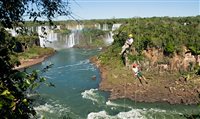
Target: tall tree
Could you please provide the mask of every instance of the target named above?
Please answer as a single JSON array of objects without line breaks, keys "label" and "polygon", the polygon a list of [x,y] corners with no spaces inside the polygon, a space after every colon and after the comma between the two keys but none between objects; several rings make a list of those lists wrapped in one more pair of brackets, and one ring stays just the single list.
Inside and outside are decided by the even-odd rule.
[{"label": "tall tree", "polygon": [[33,110],[32,104],[33,100],[25,94],[29,91],[39,83],[46,79],[38,77],[38,72],[35,71],[31,73],[22,72],[17,70],[13,70],[14,66],[18,65],[20,63],[16,60],[11,60],[11,57],[15,56],[14,50],[16,42],[16,39],[9,34],[4,28],[11,28],[16,27],[25,22],[24,17],[28,16],[32,21],[38,21],[38,17],[43,20],[48,20],[51,24],[54,17],[61,16],[71,16],[69,0],[11,0],[0,0],[0,117],[4,119],[11,119],[15,118],[22,119],[27,119],[36,114],[34,108]]},{"label": "tall tree", "polygon": [[5,27],[12,28],[14,24],[15,25],[19,24],[20,22],[24,22],[24,17],[26,17],[34,21],[37,21],[38,19],[39,18],[44,20],[48,20],[51,22],[53,18],[60,16],[71,16],[72,13],[70,9],[70,6],[69,1],[71,0],[1,0],[0,3],[0,20],[1,24]]}]

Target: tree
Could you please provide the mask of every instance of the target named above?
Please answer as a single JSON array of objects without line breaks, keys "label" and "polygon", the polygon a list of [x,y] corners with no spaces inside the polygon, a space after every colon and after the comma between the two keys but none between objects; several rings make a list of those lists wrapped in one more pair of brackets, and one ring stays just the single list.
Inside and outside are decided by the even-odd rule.
[{"label": "tree", "polygon": [[15,25],[19,25],[19,23],[24,23],[24,16],[28,16],[29,18],[30,19],[34,21],[38,21],[38,18],[42,18],[43,20],[47,20],[51,22],[52,24],[52,19],[59,16],[72,16],[71,14],[69,0],[64,0],[66,1],[60,0],[1,0],[0,3],[0,20],[1,24],[5,27],[11,28]]},{"label": "tree", "polygon": [[[36,114],[31,104],[32,104],[33,100],[32,100],[27,96],[27,92],[31,91],[31,90],[42,82],[47,80],[38,76],[38,71],[34,71],[31,73],[23,72],[17,70],[13,70],[14,66],[19,65],[19,61],[18,61],[14,51],[16,43],[16,39],[9,34],[4,28],[11,28],[18,27],[25,22],[24,16],[29,16],[29,20],[30,19],[34,21],[39,21],[38,18],[42,18],[42,20],[48,20],[51,25],[53,18],[64,15],[65,16],[71,16],[71,13],[69,4],[69,0],[64,1],[60,0],[1,0],[0,3],[0,66],[1,64],[0,71],[0,117],[4,119],[11,119],[15,118],[22,119],[27,119]],[[50,67],[48,66],[44,71]]]}]

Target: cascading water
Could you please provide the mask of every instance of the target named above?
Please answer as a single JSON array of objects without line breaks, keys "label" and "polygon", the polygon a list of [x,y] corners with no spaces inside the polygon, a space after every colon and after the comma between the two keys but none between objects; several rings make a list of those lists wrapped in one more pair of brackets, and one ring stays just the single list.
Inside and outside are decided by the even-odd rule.
[{"label": "cascading water", "polygon": [[98,29],[101,29],[101,25],[99,24],[95,24],[94,27]]},{"label": "cascading water", "polygon": [[[62,35],[58,33],[55,33],[50,27],[46,26],[44,26],[44,28],[40,26],[39,28],[38,26],[38,33],[40,37],[40,46],[43,47],[51,47],[58,50],[59,49],[70,48],[77,44],[79,44],[79,40],[80,32],[84,27],[84,25],[78,25],[74,26],[67,26],[67,28],[71,30],[72,33],[69,35]],[[106,45],[109,45],[115,40],[112,38],[113,34],[111,30],[110,32],[108,32],[104,39]],[[110,30],[108,28],[108,24],[103,24],[103,26],[102,30],[106,31]],[[101,24],[97,25],[95,24],[97,28],[98,29],[100,25]],[[116,25],[114,25],[115,29],[117,29]]]},{"label": "cascading water", "polygon": [[84,27],[84,25],[80,25],[78,24],[76,28],[76,30],[82,30]]},{"label": "cascading water", "polygon": [[122,25],[120,24],[113,24],[112,28],[112,32],[113,31],[117,29]]},{"label": "cascading water", "polygon": [[[112,29],[107,35],[105,39],[105,43],[108,45],[112,44],[113,40],[114,42],[113,36],[113,34],[114,36],[113,31],[118,29],[121,25],[122,24],[113,24]],[[104,25],[103,30],[107,30],[105,29],[109,27],[106,25]]]},{"label": "cascading water", "polygon": [[102,30],[105,31],[110,30],[108,28],[108,24],[103,24],[103,26]]},{"label": "cascading water", "polygon": [[112,44],[113,40],[114,42],[113,35],[112,31],[110,31],[107,35],[105,41],[106,45],[108,45]]},{"label": "cascading water", "polygon": [[71,33],[69,36],[69,38],[70,40],[65,41],[67,42],[67,46],[72,47],[73,47],[75,43],[74,34],[75,33]]},{"label": "cascading water", "polygon": [[[68,30],[69,29],[73,32],[69,35],[67,35],[59,33],[55,33],[53,29],[49,26],[40,26],[36,27],[36,29],[33,27],[28,28],[28,31],[37,31],[39,36],[40,42],[40,46],[43,47],[51,47],[57,50],[59,49],[70,48],[77,44],[79,44],[79,38],[80,32],[84,27],[84,25],[79,25],[79,24],[75,26],[68,26]],[[120,27],[121,24],[113,24],[111,31],[105,36],[104,40],[107,45],[109,45],[115,40],[112,38],[113,34],[112,32]],[[5,29],[13,35],[11,36],[17,36],[17,33],[15,29]],[[103,24],[102,30],[106,31],[110,30],[108,28],[108,24]],[[95,28],[100,29],[101,29],[100,24],[94,24]],[[60,29],[60,26],[57,26],[56,29]]]},{"label": "cascading water", "polygon": [[[43,47],[51,47],[58,50],[59,49],[68,48],[72,47],[80,41],[78,41],[79,39],[77,30],[72,30],[72,33],[69,35],[59,33],[55,33],[49,26],[39,26],[37,31],[39,35],[40,41],[40,46]],[[78,26],[74,29],[82,29],[83,26]]]},{"label": "cascading water", "polygon": [[13,37],[15,37],[19,34],[16,32],[16,29],[18,30],[19,28],[13,29],[5,28],[5,30],[9,32]]}]

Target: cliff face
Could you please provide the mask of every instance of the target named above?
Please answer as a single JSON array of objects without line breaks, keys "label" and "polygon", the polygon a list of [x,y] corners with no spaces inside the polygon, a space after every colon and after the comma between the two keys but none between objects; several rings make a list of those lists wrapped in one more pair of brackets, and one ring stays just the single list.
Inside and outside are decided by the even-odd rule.
[{"label": "cliff face", "polygon": [[177,55],[179,54],[173,53],[175,54],[171,57],[165,57],[163,54],[161,50],[157,49],[147,49],[149,50],[145,50],[141,53],[145,56],[146,60],[147,58],[149,62],[148,64],[150,65],[145,65],[145,67],[156,68],[160,71],[158,72],[169,71],[181,71],[185,72],[193,70],[195,66],[196,65],[200,66],[200,55],[196,56],[196,59],[195,56],[190,53],[192,52],[185,51],[181,54]]}]

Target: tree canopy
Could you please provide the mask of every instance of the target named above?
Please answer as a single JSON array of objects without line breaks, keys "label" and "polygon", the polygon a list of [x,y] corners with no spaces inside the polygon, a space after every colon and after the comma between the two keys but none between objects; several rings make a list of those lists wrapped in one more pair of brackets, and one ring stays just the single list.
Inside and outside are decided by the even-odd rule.
[{"label": "tree canopy", "polygon": [[34,21],[38,21],[38,18],[52,22],[52,19],[59,16],[69,16],[72,14],[70,8],[69,0],[1,0],[0,3],[0,19],[1,25],[5,27],[12,28],[14,24],[15,25],[19,25],[19,23],[24,23],[25,17],[29,18],[29,19]]},{"label": "tree canopy", "polygon": [[[70,16],[71,14],[69,0],[61,1],[63,0],[0,0],[0,67],[0,117],[3,119],[14,119],[12,118],[25,119],[30,118],[36,114],[33,108],[32,104],[33,100],[26,95],[42,82],[46,80],[46,79],[38,76],[39,71],[33,71],[32,73],[28,73],[23,71],[14,70],[14,66],[19,65],[19,61],[14,52],[16,46],[17,38],[11,36],[4,28],[9,28],[20,27],[24,22],[26,17],[36,22],[40,20],[48,20],[51,24],[54,17],[61,16]],[[11,60],[15,57],[16,60]]]},{"label": "tree canopy", "polygon": [[200,20],[200,16],[195,16],[197,17],[171,17],[173,18],[167,17],[162,17],[142,18],[138,18],[130,19],[125,26],[121,26],[119,30],[118,28],[118,33],[114,36],[115,40],[114,44],[118,44],[123,45],[124,41],[127,37],[127,34],[132,33],[135,35],[133,36],[135,40],[134,45],[138,51],[145,50],[145,49],[154,47],[158,48],[162,48],[166,54],[173,54],[174,52],[178,52],[181,50],[181,46],[185,46],[192,51],[193,54],[199,54],[200,48],[200,43],[199,45],[200,39],[199,40],[200,32],[200,24],[199,26]]}]

